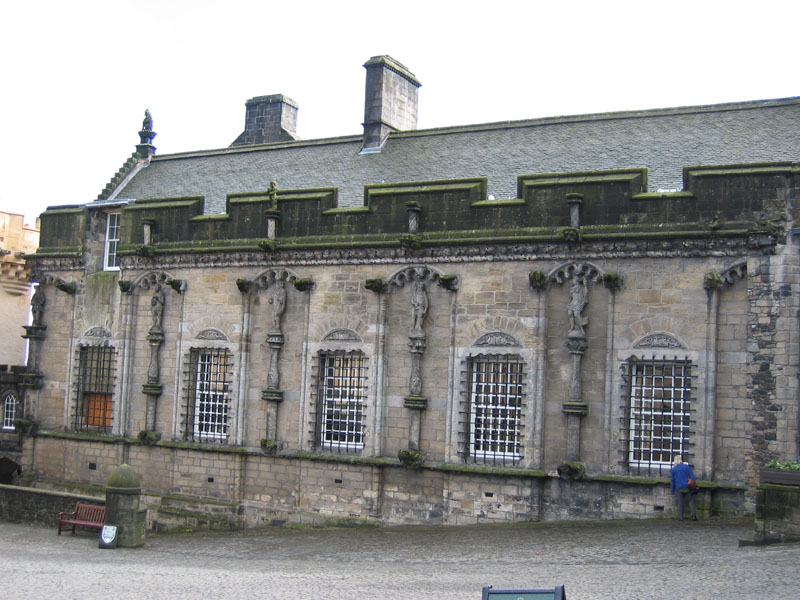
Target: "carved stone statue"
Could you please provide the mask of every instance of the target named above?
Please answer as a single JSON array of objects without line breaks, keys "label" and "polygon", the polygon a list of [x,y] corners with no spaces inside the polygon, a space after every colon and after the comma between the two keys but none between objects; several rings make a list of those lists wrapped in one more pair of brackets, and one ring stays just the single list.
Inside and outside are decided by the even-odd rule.
[{"label": "carved stone statue", "polygon": [[165,295],[163,290],[161,284],[157,284],[151,301],[152,327],[154,329],[161,329],[162,323],[163,312],[165,301]]},{"label": "carved stone statue", "polygon": [[286,295],[285,282],[282,280],[276,280],[271,287],[271,295],[269,302],[272,306],[272,330],[276,331],[280,331],[280,323],[281,317],[285,309],[286,299]]},{"label": "carved stone statue", "polygon": [[570,335],[576,335],[585,336],[584,326],[588,324],[588,318],[581,315],[587,303],[587,286],[585,278],[576,276],[571,279],[570,285],[568,305],[567,310],[569,318],[570,330]]},{"label": "carved stone statue", "polygon": [[412,328],[416,330],[421,330],[423,321],[428,311],[429,303],[426,288],[424,283],[420,281],[413,281],[411,302],[412,310]]},{"label": "carved stone statue", "polygon": [[32,325],[36,327],[42,325],[42,320],[44,308],[46,301],[45,297],[40,284],[37,288],[31,300],[32,321]]},{"label": "carved stone statue", "polygon": [[145,109],[145,115],[142,126],[142,131],[152,131],[153,121],[149,109]]},{"label": "carved stone statue", "polygon": [[270,201],[270,210],[277,210],[277,185],[275,181],[271,181],[268,190],[267,194]]}]

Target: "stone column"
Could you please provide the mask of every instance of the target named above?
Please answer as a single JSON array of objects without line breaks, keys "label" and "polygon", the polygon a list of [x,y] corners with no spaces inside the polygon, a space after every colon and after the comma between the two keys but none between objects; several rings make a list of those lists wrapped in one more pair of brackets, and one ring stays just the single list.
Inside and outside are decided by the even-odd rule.
[{"label": "stone column", "polygon": [[281,320],[286,304],[286,292],[285,281],[281,279],[275,279],[270,286],[270,294],[269,303],[272,307],[271,322],[266,341],[270,349],[270,362],[267,380],[267,389],[262,391],[262,399],[267,403],[266,414],[264,450],[273,452],[277,450],[277,434],[278,406],[283,400],[283,392],[280,388],[280,378],[279,361],[280,353],[284,344],[284,336],[281,330]]},{"label": "stone column", "polygon": [[157,402],[162,392],[163,387],[160,383],[159,360],[160,348],[164,340],[164,333],[162,327],[163,312],[166,296],[160,284],[156,284],[151,301],[151,313],[153,321],[147,337],[150,348],[150,360],[147,375],[147,383],[143,384],[142,391],[147,397],[146,409],[145,430],[149,432],[156,432],[156,416]]},{"label": "stone column", "polygon": [[427,408],[427,398],[422,397],[421,359],[426,347],[426,337],[424,333],[412,330],[409,336],[409,348],[412,362],[409,383],[409,395],[404,398],[404,407],[411,409],[409,429],[409,450],[419,450],[419,446],[421,430],[421,412]]},{"label": "stone column", "polygon": [[117,547],[138,547],[144,545],[145,537],[146,508],[140,508],[140,501],[141,487],[139,477],[133,468],[126,464],[122,464],[113,470],[106,484],[106,507],[105,524],[117,526]]},{"label": "stone column", "polygon": [[406,203],[408,218],[408,234],[417,234],[419,229],[419,217],[421,210],[419,203],[415,201],[411,201]]},{"label": "stone column", "polygon": [[565,344],[570,354],[570,375],[567,400],[562,406],[562,411],[567,417],[567,461],[580,461],[580,434],[581,420],[588,412],[588,405],[582,400],[581,367],[582,357],[588,345],[584,328],[588,323],[588,318],[584,317],[582,313],[587,303],[588,286],[585,276],[574,273],[570,281],[569,299],[567,309],[570,327]]},{"label": "stone column", "polygon": [[580,438],[581,418],[588,413],[588,406],[582,399],[582,389],[580,373],[582,357],[588,345],[585,336],[568,336],[566,343],[570,356],[570,378],[568,388],[568,400],[562,406],[562,411],[567,417],[567,461],[580,461]]},{"label": "stone column", "polygon": [[411,409],[409,429],[409,450],[419,450],[421,429],[421,412],[427,408],[427,399],[422,394],[421,359],[426,347],[426,336],[423,329],[423,322],[428,310],[429,302],[424,281],[414,280],[412,284],[411,306],[412,310],[412,322],[409,334],[409,349],[411,356],[411,370],[409,380],[409,394],[404,400],[404,407]]},{"label": "stone column", "polygon": [[575,228],[580,227],[581,219],[581,209],[583,198],[583,194],[575,193],[568,193],[566,196],[570,211],[570,227]]}]

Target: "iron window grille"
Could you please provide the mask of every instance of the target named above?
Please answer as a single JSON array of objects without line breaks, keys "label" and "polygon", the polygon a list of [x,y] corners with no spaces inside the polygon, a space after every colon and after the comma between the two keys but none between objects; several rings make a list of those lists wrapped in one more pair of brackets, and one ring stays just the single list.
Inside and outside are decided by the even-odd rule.
[{"label": "iron window grille", "polygon": [[107,214],[107,222],[104,257],[104,270],[119,270],[119,265],[117,253],[117,249],[120,241],[120,225],[121,213],[115,212]]},{"label": "iron window grille", "polygon": [[93,430],[103,432],[111,431],[113,403],[115,348],[108,346],[80,346],[77,369],[76,386],[76,407],[73,423],[75,430]]},{"label": "iron window grille", "polygon": [[627,432],[627,463],[629,467],[640,471],[661,472],[670,470],[674,456],[688,454],[691,423],[693,364],[688,360],[676,359],[670,360],[640,360],[634,358],[627,362],[628,395]]},{"label": "iron window grille", "polygon": [[232,362],[230,352],[226,349],[192,348],[189,355],[186,401],[186,419],[185,438],[193,441],[204,442],[223,442],[227,440],[229,430]]},{"label": "iron window grille", "polygon": [[15,429],[14,425],[14,421],[16,417],[17,399],[13,392],[7,392],[3,399],[2,430],[7,431]]},{"label": "iron window grille", "polygon": [[466,360],[466,407],[462,414],[462,428],[465,432],[466,446],[463,453],[465,461],[488,464],[516,463],[523,458],[523,438],[525,363],[518,354],[488,354],[471,356]]},{"label": "iron window grille", "polygon": [[364,448],[368,361],[364,353],[360,351],[320,351],[318,355],[318,370],[315,380],[316,401],[315,406],[315,445],[323,450],[345,452],[359,451]]}]

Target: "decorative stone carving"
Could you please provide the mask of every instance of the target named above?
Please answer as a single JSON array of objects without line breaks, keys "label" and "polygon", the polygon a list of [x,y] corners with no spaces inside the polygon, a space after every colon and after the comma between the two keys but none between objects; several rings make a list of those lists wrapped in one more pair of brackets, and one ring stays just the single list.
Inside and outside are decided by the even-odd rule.
[{"label": "decorative stone carving", "polygon": [[[280,213],[278,209],[277,186],[276,181],[271,181],[267,193],[269,201],[269,206],[266,210],[265,213],[267,221],[267,241],[274,241],[277,236],[277,229],[280,218]],[[273,252],[277,246],[269,248]]]},{"label": "decorative stone carving", "polygon": [[334,329],[323,337],[323,341],[340,341],[361,342],[362,340],[357,333],[349,329]]},{"label": "decorative stone carving", "polygon": [[284,312],[286,304],[286,292],[284,280],[276,280],[270,288],[270,294],[269,303],[272,307],[271,324],[271,331],[280,331],[280,325],[281,317]]},{"label": "decorative stone carving", "polygon": [[498,346],[521,347],[522,345],[516,338],[508,334],[501,332],[492,332],[481,335],[474,344],[476,346]]},{"label": "decorative stone carving", "polygon": [[60,279],[55,280],[55,286],[58,290],[71,295],[75,295],[77,287],[75,282],[67,282]]},{"label": "decorative stone carving", "polygon": [[650,348],[654,347],[671,348],[685,348],[685,345],[671,335],[666,333],[652,333],[647,335],[635,343],[634,347],[641,348]]},{"label": "decorative stone carving", "polygon": [[203,330],[196,335],[195,339],[201,340],[218,341],[228,341],[227,337],[224,333],[217,329],[212,328],[208,328]]},{"label": "decorative stone carving", "polygon": [[412,309],[412,320],[411,329],[417,331],[422,331],[424,318],[427,314],[429,306],[429,302],[425,285],[422,281],[414,281],[412,285],[411,305]]},{"label": "decorative stone carving", "polygon": [[100,326],[96,326],[89,329],[84,333],[84,337],[107,338],[111,338],[111,332],[107,329]]},{"label": "decorative stone carving", "polygon": [[420,204],[416,201],[410,201],[406,203],[408,220],[408,234],[417,234],[419,227],[419,215],[421,211]]},{"label": "decorative stone carving", "polygon": [[154,291],[151,301],[152,329],[161,329],[165,299],[165,295],[163,290],[161,284],[157,284]]},{"label": "decorative stone carving", "polygon": [[587,286],[585,278],[578,276],[573,276],[570,282],[569,298],[567,309],[570,327],[569,337],[585,336],[584,328],[588,323],[588,317],[583,316],[582,313],[587,303]]},{"label": "decorative stone carving", "polygon": [[32,326],[37,327],[43,326],[43,321],[42,321],[46,300],[44,293],[40,285],[38,285],[34,294],[31,300]]},{"label": "decorative stone carving", "polygon": [[[510,242],[424,247],[409,257],[404,249],[395,247],[300,249],[282,250],[270,259],[275,266],[310,265],[371,264],[390,261],[395,264],[414,264],[427,260],[440,262],[507,261],[565,261],[574,256],[568,244],[554,240],[537,242]],[[581,246],[581,255],[594,259],[633,258],[666,258],[729,257],[738,258],[745,254],[753,254],[754,250],[763,255],[771,255],[777,242],[775,236],[760,236],[754,236],[689,238],[618,240],[584,241]],[[249,252],[229,251],[210,254],[187,252],[160,253],[151,259],[131,255],[118,257],[124,270],[189,268],[208,267],[264,267],[264,252],[253,251]],[[33,256],[27,259],[30,266],[40,272],[39,279],[32,272],[31,281],[51,283],[42,279],[47,277],[44,272],[80,271],[85,267],[79,257],[53,257]]]}]

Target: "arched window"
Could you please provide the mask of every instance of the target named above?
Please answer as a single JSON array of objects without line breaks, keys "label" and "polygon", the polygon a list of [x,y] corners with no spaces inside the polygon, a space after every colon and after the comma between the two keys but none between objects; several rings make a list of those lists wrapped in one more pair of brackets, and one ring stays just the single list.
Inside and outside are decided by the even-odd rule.
[{"label": "arched window", "polygon": [[16,395],[10,391],[5,393],[2,400],[2,430],[6,431],[15,430],[14,421],[16,417],[17,401]]}]

